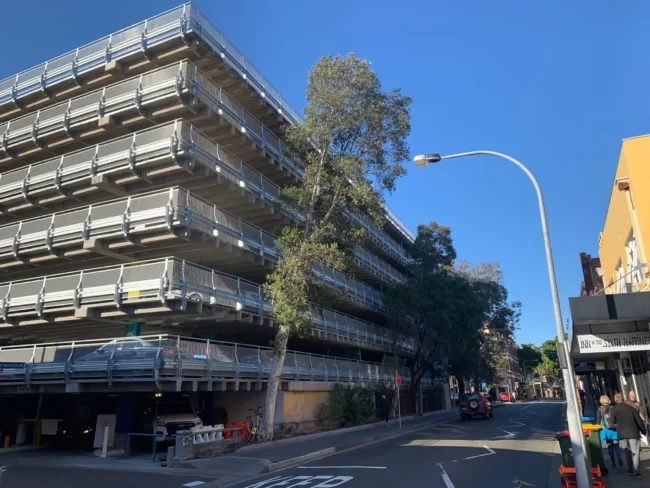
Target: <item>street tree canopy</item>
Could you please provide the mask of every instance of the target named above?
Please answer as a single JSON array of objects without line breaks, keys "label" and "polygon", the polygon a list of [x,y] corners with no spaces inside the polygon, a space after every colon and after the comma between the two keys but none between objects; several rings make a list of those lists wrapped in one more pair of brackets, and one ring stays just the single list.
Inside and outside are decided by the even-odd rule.
[{"label": "street tree canopy", "polygon": [[351,54],[346,57],[329,56],[319,59],[309,73],[304,123],[291,125],[286,131],[286,142],[291,155],[305,166],[302,184],[283,189],[280,206],[298,216],[299,224],[284,227],[275,243],[282,256],[265,284],[265,292],[273,307],[275,328],[274,353],[265,405],[265,418],[262,433],[266,439],[272,439],[276,398],[289,337],[311,328],[310,302],[321,303],[331,292],[311,273],[315,264],[321,262],[345,272],[351,259],[354,247],[363,239],[365,232],[346,212],[363,212],[380,226],[384,223],[383,192],[394,190],[396,180],[406,172],[401,163],[410,157],[406,140],[410,130],[410,99],[398,90],[383,91],[378,78],[368,62]]},{"label": "street tree canopy", "polygon": [[[480,263],[477,267],[464,262],[455,267],[456,254],[450,228],[433,222],[427,225],[419,225],[415,242],[409,251],[413,261],[408,269],[406,282],[389,288],[385,293],[390,319],[390,327],[409,337],[414,338],[415,353],[411,363],[412,386],[416,389],[425,373],[431,368],[434,361],[440,358],[447,358],[452,365],[454,375],[460,379],[477,382],[483,379],[490,383],[495,382],[497,372],[501,366],[501,350],[495,347],[495,338],[510,339],[519,319],[519,304],[508,302],[508,294],[501,281],[501,272],[497,263]],[[486,329],[493,334],[487,336]]]}]

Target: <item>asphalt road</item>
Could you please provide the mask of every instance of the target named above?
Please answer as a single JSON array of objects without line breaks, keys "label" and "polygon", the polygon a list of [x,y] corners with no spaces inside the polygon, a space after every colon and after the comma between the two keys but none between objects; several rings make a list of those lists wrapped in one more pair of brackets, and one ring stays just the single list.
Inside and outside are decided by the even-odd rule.
[{"label": "asphalt road", "polygon": [[0,488],[24,488],[28,487],[67,488],[141,488],[150,486],[157,488],[170,488],[220,486],[216,484],[207,483],[215,483],[214,478],[190,475],[182,475],[129,471],[65,467],[40,467],[15,465],[9,467],[2,477]]},{"label": "asphalt road", "polygon": [[[234,485],[233,488],[247,488],[298,487],[327,488],[341,486],[346,488],[363,487],[381,488],[385,487],[470,488],[490,488],[527,487],[546,488],[550,476],[559,476],[551,470],[556,442],[553,434],[562,427],[563,404],[544,401],[508,405],[495,410],[494,419],[486,420],[461,421],[457,419],[439,425],[428,425],[417,431],[326,457],[262,476]],[[206,484],[204,488],[219,487],[219,481]]]}]

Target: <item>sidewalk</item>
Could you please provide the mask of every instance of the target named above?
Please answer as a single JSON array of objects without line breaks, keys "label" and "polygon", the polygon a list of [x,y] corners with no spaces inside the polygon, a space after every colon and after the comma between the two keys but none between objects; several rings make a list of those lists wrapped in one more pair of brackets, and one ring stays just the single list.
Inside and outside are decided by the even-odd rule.
[{"label": "sidewalk", "polygon": [[650,448],[644,446],[641,451],[640,460],[641,458],[640,469],[643,478],[642,480],[638,480],[632,477],[627,474],[627,467],[612,469],[609,464],[609,459],[606,448],[603,453],[604,454],[609,472],[608,476],[604,478],[606,488],[622,488],[647,486],[650,481]]}]

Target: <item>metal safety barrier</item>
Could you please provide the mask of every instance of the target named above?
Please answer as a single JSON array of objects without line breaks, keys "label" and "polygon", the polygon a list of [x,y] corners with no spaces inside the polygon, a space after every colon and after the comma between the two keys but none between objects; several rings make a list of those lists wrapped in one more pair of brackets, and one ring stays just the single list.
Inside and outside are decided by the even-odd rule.
[{"label": "metal safety barrier", "polygon": [[[153,106],[160,107],[162,103],[181,104],[196,112],[201,107],[206,108],[218,118],[228,122],[236,132],[251,138],[285,167],[289,167],[299,179],[304,171],[303,165],[290,159],[281,140],[265,127],[221,88],[213,82],[191,62],[182,62],[124,81],[5,123],[0,123],[0,148],[14,167],[21,156],[21,149],[33,157],[33,148],[44,148],[47,141],[61,137],[70,142],[75,142],[77,132],[94,124],[105,117],[123,115],[133,112],[144,114]],[[370,238],[397,259],[404,263],[408,260],[405,249],[369,219],[358,212],[346,211],[355,221],[367,230]],[[221,147],[225,159],[230,159],[231,166],[239,166],[242,172],[256,172]],[[257,174],[255,178],[279,194],[279,187]],[[32,179],[31,164],[24,178]],[[64,171],[62,154],[59,179]],[[133,144],[135,150],[136,143],[134,139]]]},{"label": "metal safety barrier", "polygon": [[[0,296],[2,300],[0,316],[5,323],[14,324],[36,319],[47,322],[60,318],[68,318],[84,316],[80,311],[93,311],[92,317],[99,319],[104,311],[109,316],[113,316],[115,311],[144,316],[151,313],[178,312],[199,314],[208,313],[211,307],[220,307],[235,311],[247,311],[262,316],[271,315],[272,309],[260,285],[173,257],[44,276],[32,279],[16,280],[0,284]],[[349,294],[349,298],[372,310],[378,310],[383,307],[380,293],[364,284],[324,265],[314,267],[316,275]]]},{"label": "metal safety barrier", "polygon": [[[150,50],[157,47],[161,48],[166,44],[173,41],[181,41],[186,44],[190,44],[190,38],[197,38],[213,52],[215,56],[227,64],[279,112],[289,123],[302,122],[302,117],[292,107],[280,93],[242,53],[192,4],[188,3],[131,26],[32,68],[0,81],[0,108],[4,106],[23,107],[25,98],[38,93],[44,98],[53,99],[51,89],[65,82],[73,81],[79,86],[83,85],[83,75],[106,67],[109,63],[127,59],[139,54],[151,60]],[[400,233],[412,241],[414,236],[387,208],[388,222],[397,228]]]},{"label": "metal safety barrier", "polygon": [[[35,262],[45,263],[43,256],[47,256],[47,261],[74,256],[76,264],[93,256],[81,255],[79,249],[85,249],[85,243],[101,241],[105,249],[111,242],[120,254],[113,257],[125,259],[132,255],[137,258],[145,251],[150,259],[153,249],[164,251],[167,239],[154,240],[153,235],[171,235],[195,244],[194,234],[199,233],[204,236],[198,241],[212,248],[215,240],[260,257],[263,265],[265,259],[277,260],[280,255],[276,248],[276,238],[259,228],[180,187],[172,188],[106,202],[30,220],[21,221],[0,227],[0,270],[19,272]],[[392,283],[402,282],[403,276],[361,246],[357,246],[353,252],[360,266],[373,270],[377,275]],[[228,252],[228,248],[215,248],[211,259],[215,259]],[[135,238],[148,239],[144,248]],[[183,251],[175,247],[175,255],[180,256]],[[126,247],[123,241],[132,243],[131,247]]]},{"label": "metal safety barrier", "polygon": [[139,53],[146,55],[148,50],[174,40],[186,41],[192,36],[196,36],[218,54],[254,88],[291,122],[302,121],[301,117],[282,96],[279,92],[193,4],[188,3],[126,28],[32,68],[0,81],[0,106],[7,104],[21,106],[23,98],[35,93],[43,93],[47,98],[49,90],[62,82],[70,80],[81,80],[83,75],[103,67],[111,61],[118,61]]},{"label": "metal safety barrier", "polygon": [[[265,347],[190,338],[179,336],[159,335],[57,343],[0,347],[0,362],[4,363],[0,374],[0,385],[32,385],[52,383],[117,382],[153,381],[158,384],[187,381],[268,381],[274,350]],[[394,383],[395,368],[389,365],[335,357],[288,351],[281,374],[283,380],[380,383]],[[405,386],[410,385],[410,369],[397,366],[397,372]]]}]

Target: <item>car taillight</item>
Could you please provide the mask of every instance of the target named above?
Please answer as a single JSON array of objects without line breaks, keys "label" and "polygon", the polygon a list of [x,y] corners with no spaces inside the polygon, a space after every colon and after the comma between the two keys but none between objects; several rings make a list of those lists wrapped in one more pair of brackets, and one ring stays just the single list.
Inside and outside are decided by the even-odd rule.
[{"label": "car taillight", "polygon": [[176,355],[176,351],[174,349],[170,348],[162,348],[160,351],[162,355]]}]

